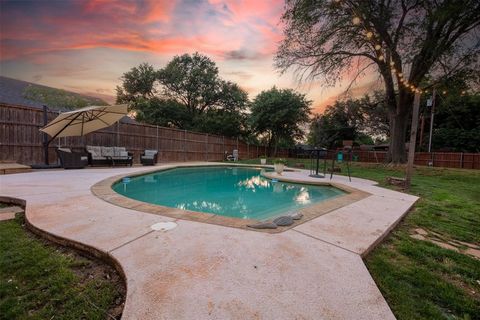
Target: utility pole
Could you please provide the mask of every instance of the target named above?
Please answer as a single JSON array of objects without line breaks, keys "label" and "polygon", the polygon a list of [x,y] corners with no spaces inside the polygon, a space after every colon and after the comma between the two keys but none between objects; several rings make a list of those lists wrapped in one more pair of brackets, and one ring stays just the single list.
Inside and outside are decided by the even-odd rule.
[{"label": "utility pole", "polygon": [[434,116],[435,108],[436,92],[435,88],[433,88],[431,105],[431,109],[430,126],[429,139],[428,150],[429,154],[431,152],[432,140],[433,130]]},{"label": "utility pole", "polygon": [[411,183],[411,179],[413,172],[414,159],[415,155],[416,140],[418,124],[418,119],[420,99],[420,93],[415,93],[413,109],[411,130],[409,148],[405,182],[405,189],[409,190]]}]

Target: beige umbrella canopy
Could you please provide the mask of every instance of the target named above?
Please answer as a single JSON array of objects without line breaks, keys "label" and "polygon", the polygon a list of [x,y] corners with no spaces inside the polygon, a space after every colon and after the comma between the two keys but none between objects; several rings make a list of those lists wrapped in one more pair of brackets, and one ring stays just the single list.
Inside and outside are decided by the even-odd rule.
[{"label": "beige umbrella canopy", "polygon": [[86,134],[112,125],[126,115],[128,111],[127,105],[116,105],[112,106],[92,106],[83,108],[68,112],[61,113],[58,117],[39,130],[52,137],[50,141],[57,137],[78,136],[82,136]]}]

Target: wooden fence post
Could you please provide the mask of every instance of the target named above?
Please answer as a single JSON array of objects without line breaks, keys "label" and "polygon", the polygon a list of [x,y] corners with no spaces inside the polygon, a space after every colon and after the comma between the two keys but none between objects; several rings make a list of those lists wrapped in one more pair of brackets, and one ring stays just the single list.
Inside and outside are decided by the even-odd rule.
[{"label": "wooden fence post", "polygon": [[156,127],[156,150],[159,151],[159,128],[157,124]]},{"label": "wooden fence post", "polygon": [[225,136],[222,136],[222,160],[225,160]]},{"label": "wooden fence post", "polygon": [[186,142],[187,130],[184,130],[184,140],[183,147],[184,153],[183,151],[184,155],[184,161],[186,161]]},{"label": "wooden fence post", "polygon": [[116,124],[116,141],[115,145],[118,146],[120,145],[120,131],[119,129],[120,125],[120,121],[117,121]]},{"label": "wooden fence post", "polygon": [[205,149],[205,161],[208,161],[208,134],[206,134]]}]

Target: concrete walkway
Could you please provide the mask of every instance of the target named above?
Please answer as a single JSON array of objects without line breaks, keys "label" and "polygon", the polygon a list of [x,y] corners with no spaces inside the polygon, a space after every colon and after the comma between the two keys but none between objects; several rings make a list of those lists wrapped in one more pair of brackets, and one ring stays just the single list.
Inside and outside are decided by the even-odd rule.
[{"label": "concrete walkway", "polygon": [[[89,188],[94,184],[111,176],[131,172],[145,171],[144,167],[46,171],[0,176],[0,195],[21,198],[27,200],[26,217],[33,226],[51,234],[96,248],[116,259],[123,269],[127,280],[127,299],[122,319],[394,319],[393,314],[372,279],[361,258],[373,245],[393,227],[416,201],[416,197],[376,187],[372,181],[353,178],[351,184],[345,177],[335,176],[335,181],[368,192],[371,196],[331,212],[281,233],[271,234],[165,217],[122,208],[103,201],[92,194]],[[150,227],[159,222],[175,222],[177,227],[168,231],[155,231]],[[283,173],[292,179],[305,179],[307,171]]]}]

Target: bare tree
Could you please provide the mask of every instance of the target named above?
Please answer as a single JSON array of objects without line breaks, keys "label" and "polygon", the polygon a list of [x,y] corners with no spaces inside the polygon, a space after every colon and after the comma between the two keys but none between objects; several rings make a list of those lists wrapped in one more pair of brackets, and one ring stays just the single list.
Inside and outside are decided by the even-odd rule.
[{"label": "bare tree", "polygon": [[276,67],[283,71],[293,67],[301,81],[322,77],[326,86],[334,85],[338,80],[347,77],[354,81],[369,68],[375,68],[383,82],[389,116],[390,132],[390,144],[388,160],[395,163],[406,162],[405,138],[414,92],[423,91],[437,82],[462,72],[478,69],[480,46],[479,28],[480,24],[480,0],[451,1],[447,0],[370,0],[287,0],[283,17],[285,37],[278,50],[276,58]]}]

